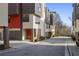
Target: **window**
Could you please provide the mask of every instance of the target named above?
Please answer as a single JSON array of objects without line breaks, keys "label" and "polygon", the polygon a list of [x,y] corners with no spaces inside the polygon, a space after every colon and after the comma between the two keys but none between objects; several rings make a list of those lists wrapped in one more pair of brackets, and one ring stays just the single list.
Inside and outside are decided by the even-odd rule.
[{"label": "window", "polygon": [[29,22],[29,15],[24,15],[23,18],[23,22]]},{"label": "window", "polygon": [[34,37],[36,37],[36,29],[34,29]]},{"label": "window", "polygon": [[49,25],[47,23],[46,26],[47,30],[49,27]]},{"label": "window", "polygon": [[35,18],[35,22],[36,24],[40,24],[40,18],[36,16]]},{"label": "window", "polygon": [[79,8],[79,3],[77,3],[77,7]]},{"label": "window", "polygon": [[79,40],[79,31],[78,33],[78,42]]},{"label": "window", "polygon": [[8,16],[8,23],[10,23],[10,16]]},{"label": "window", "polygon": [[53,24],[53,14],[50,14],[50,24],[54,25]]},{"label": "window", "polygon": [[49,27],[50,29],[50,24]]},{"label": "window", "polygon": [[41,4],[39,2],[39,12],[41,12]]}]

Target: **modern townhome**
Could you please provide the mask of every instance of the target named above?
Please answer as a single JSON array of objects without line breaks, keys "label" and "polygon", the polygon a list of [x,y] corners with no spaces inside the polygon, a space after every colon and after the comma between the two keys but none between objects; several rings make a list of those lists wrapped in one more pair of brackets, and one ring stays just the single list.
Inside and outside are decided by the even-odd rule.
[{"label": "modern townhome", "polygon": [[56,13],[54,11],[50,11],[50,28],[52,35],[51,33],[52,38],[55,34],[55,19],[56,19],[54,14]]},{"label": "modern townhome", "polygon": [[41,15],[43,17],[44,12],[43,14],[42,11],[44,11],[44,7],[43,9],[44,5],[40,3],[9,3],[8,5],[8,9],[9,23],[8,21],[9,25],[10,35],[10,39],[16,40],[14,39],[19,40],[27,40],[34,41],[38,39],[41,35],[40,18],[42,21],[44,18],[41,18]]},{"label": "modern townhome", "polygon": [[47,14],[45,12],[46,4],[42,3],[41,6],[42,4],[42,13],[40,21],[40,25],[41,33],[41,37],[45,37],[45,18],[46,20],[45,16],[46,18],[45,14]]},{"label": "modern townhome", "polygon": [[23,28],[23,39],[28,39],[29,40],[30,38],[30,41],[34,41],[38,40],[41,35],[40,21],[42,13],[42,4],[40,3],[27,3],[23,4],[23,19],[24,17],[22,26]]},{"label": "modern townhome", "polygon": [[79,45],[79,3],[74,3],[73,6],[73,11],[72,15],[73,23],[72,21],[73,27],[73,33],[76,39],[76,43],[78,47]]},{"label": "modern townhome", "polygon": [[45,9],[45,35],[46,37],[50,37],[51,36],[50,33],[51,35],[50,28],[50,12],[48,8],[46,6]]},{"label": "modern townhome", "polygon": [[8,20],[9,34],[10,40],[22,40],[22,34],[21,36],[22,30],[22,15],[21,17],[22,13],[22,4],[16,3],[8,3]]},{"label": "modern townhome", "polygon": [[42,3],[9,3],[8,6],[8,25],[9,29],[10,33],[9,31],[10,34],[9,35],[11,40],[26,40],[35,41],[40,40],[38,39],[42,36],[43,37],[51,37],[53,35],[57,35],[58,32],[60,32],[59,27],[60,23],[59,25],[60,21],[60,18],[57,12],[51,12],[53,11],[50,12],[48,8],[47,9],[46,4]]},{"label": "modern townhome", "polygon": [[60,17],[58,13],[54,11],[50,11],[50,26],[51,36],[59,35],[61,33],[61,29],[62,23]]}]

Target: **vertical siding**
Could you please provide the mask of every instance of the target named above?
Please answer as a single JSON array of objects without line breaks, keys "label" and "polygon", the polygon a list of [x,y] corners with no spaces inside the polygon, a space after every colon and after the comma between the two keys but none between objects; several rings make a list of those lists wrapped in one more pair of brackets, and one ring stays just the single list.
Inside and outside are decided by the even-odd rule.
[{"label": "vertical siding", "polygon": [[14,31],[9,31],[9,36],[10,40],[22,40],[21,32],[17,30],[12,30]]},{"label": "vertical siding", "polygon": [[36,12],[35,11],[35,7],[34,9],[35,5],[34,3],[23,3],[22,6],[23,11],[21,11],[25,14],[28,14]]},{"label": "vertical siding", "polygon": [[8,13],[9,15],[14,14],[19,14],[19,4],[17,3],[8,3]]}]

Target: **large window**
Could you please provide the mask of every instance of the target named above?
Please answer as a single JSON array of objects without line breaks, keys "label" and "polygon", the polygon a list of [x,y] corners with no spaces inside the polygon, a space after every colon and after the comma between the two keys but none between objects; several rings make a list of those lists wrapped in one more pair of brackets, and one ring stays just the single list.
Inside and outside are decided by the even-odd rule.
[{"label": "large window", "polygon": [[8,16],[8,23],[10,23],[10,16]]},{"label": "large window", "polygon": [[29,22],[29,15],[24,15],[23,18],[23,22]]},{"label": "large window", "polygon": [[36,29],[34,29],[34,37],[36,37]]},{"label": "large window", "polygon": [[79,40],[79,31],[78,33],[78,42]]},{"label": "large window", "polygon": [[53,24],[53,14],[50,14],[50,24],[54,25]]},{"label": "large window", "polygon": [[79,3],[77,3],[77,7],[79,8]]},{"label": "large window", "polygon": [[40,24],[40,18],[36,16],[35,17],[35,22],[36,24]]},{"label": "large window", "polygon": [[39,12],[41,12],[41,3],[39,3]]}]

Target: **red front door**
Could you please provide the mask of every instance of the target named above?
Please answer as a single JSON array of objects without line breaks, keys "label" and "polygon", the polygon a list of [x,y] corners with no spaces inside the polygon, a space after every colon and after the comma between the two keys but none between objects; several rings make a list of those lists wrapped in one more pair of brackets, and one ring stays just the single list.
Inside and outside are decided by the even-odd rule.
[{"label": "red front door", "polygon": [[27,29],[25,30],[26,32],[26,39],[32,39],[32,29]]}]

